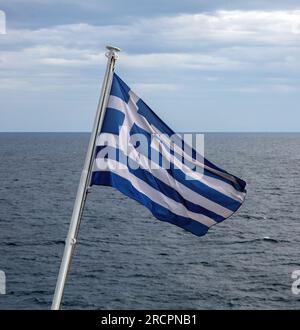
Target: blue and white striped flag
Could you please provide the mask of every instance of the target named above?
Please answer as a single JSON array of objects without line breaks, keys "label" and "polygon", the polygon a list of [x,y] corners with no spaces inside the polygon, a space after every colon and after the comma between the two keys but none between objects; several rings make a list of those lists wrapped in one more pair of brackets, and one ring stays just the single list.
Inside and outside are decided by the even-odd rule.
[{"label": "blue and white striped flag", "polygon": [[214,165],[193,148],[188,146],[180,135],[176,135],[114,72],[110,94],[101,131],[98,137],[91,181],[91,185],[102,185],[114,187],[124,194],[147,207],[156,218],[176,225],[199,236],[206,234],[209,228],[231,216],[242,204],[246,196],[245,182]]}]

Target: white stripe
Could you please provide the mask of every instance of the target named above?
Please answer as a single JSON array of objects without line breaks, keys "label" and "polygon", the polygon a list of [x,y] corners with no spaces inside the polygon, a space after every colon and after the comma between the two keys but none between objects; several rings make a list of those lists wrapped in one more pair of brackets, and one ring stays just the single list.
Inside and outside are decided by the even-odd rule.
[{"label": "white stripe", "polygon": [[[150,131],[150,134],[154,132],[152,127],[144,117],[138,114],[137,113],[137,109],[138,111],[136,104],[130,100],[129,100],[128,104],[121,99],[121,98],[111,95],[110,95],[108,103],[108,107],[121,111],[124,114],[127,121],[127,126],[129,126],[129,128],[135,123],[142,128],[148,131]],[[130,120],[127,119],[129,118]]]},{"label": "white stripe", "polygon": [[[236,179],[231,175],[218,170],[208,166],[201,162],[196,158],[196,159],[192,157],[189,153],[186,153],[186,150],[181,148],[180,146],[174,143],[171,146],[173,147],[173,151],[177,153],[179,157],[182,157],[196,166],[200,167],[209,171],[226,179],[232,182],[236,183]],[[167,147],[167,149],[170,145],[170,139],[164,134],[163,134],[156,128],[152,126],[160,136],[160,137],[162,141]],[[177,141],[178,144],[180,140],[184,142],[180,136],[176,135],[178,137],[179,141]],[[190,146],[187,147],[191,148]]]},{"label": "white stripe", "polygon": [[134,105],[135,105],[135,107],[140,98],[138,97],[131,89],[128,93],[130,97],[130,98],[128,102],[129,105],[132,101]]},{"label": "white stripe", "polygon": [[180,203],[173,200],[169,198],[160,192],[149,185],[145,182],[129,172],[128,168],[124,168],[120,169],[117,162],[113,160],[109,159],[105,160],[102,158],[98,158],[94,161],[100,169],[103,166],[103,162],[108,165],[110,171],[130,181],[134,188],[151,199],[154,202],[165,208],[169,209],[173,213],[180,216],[192,219],[201,223],[208,227],[210,227],[217,222],[208,217],[204,215],[195,213],[188,210]]},{"label": "white stripe", "polygon": [[162,143],[160,147],[154,143],[153,144],[154,149],[161,152],[162,154],[168,161],[173,163],[185,173],[189,176],[224,194],[239,202],[243,202],[245,194],[238,191],[231,185],[221,180],[193,171],[186,165],[175,157],[172,156]]},{"label": "white stripe", "polygon": [[[190,176],[197,180],[201,181],[208,186],[218,191],[239,202],[243,202],[246,194],[237,190],[231,185],[221,180],[200,173],[201,178],[198,173],[192,170],[174,157],[170,153],[168,149],[164,147],[164,155],[166,159],[170,162],[174,160],[179,168],[184,168],[184,171]],[[140,127],[145,130],[152,134],[160,134],[164,136],[160,131],[148,123],[148,121],[142,116],[137,113],[137,106],[133,102],[129,102],[131,106],[118,97],[111,95],[109,99],[109,107],[116,109],[122,112],[125,116],[125,120],[123,126],[131,127],[135,123]],[[233,177],[230,175],[225,175],[225,173],[216,170],[203,164],[196,160],[195,165],[206,169],[229,180]],[[191,158],[190,155],[186,154],[183,149],[180,149],[183,155],[187,159]],[[154,144],[154,149],[160,151],[158,145]],[[160,144],[163,146],[165,144]]]},{"label": "white stripe", "polygon": [[[119,141],[118,136],[108,133],[102,133],[98,136],[97,145],[107,145],[116,148],[120,149],[126,156],[130,155],[133,160],[138,160],[142,168],[149,171],[152,175],[160,180],[174,189],[185,199],[190,201],[195,204],[200,205],[208,210],[213,212],[225,218],[226,218],[232,215],[233,211],[230,210],[217,203],[210,200],[197,193],[178,181],[167,172],[164,168],[160,167],[157,169],[150,171],[158,165],[147,158],[147,157],[137,152],[137,150],[132,145],[127,145],[127,151],[123,147],[119,145]],[[96,172],[97,167],[92,170]]]},{"label": "white stripe", "polygon": [[[192,158],[190,154],[188,153],[177,144],[170,144],[170,139],[158,129],[154,126],[149,123],[146,118],[141,115],[134,116],[137,112],[138,109],[136,103],[139,99],[137,95],[133,91],[129,91],[130,98],[128,104],[118,97],[111,95],[109,99],[109,106],[122,112],[126,115],[130,115],[130,118],[142,128],[150,131],[149,134],[156,134],[160,135],[161,139],[166,145],[166,146],[170,146],[174,147],[174,151],[188,160],[195,165],[206,169],[230,181],[236,182],[235,178],[231,175],[227,173],[222,172],[209,166],[204,164],[197,159]],[[176,135],[178,139],[182,140],[180,136]]]},{"label": "white stripe", "polygon": [[[238,192],[234,187],[225,182],[193,171],[187,166],[164,150],[163,145],[161,145],[163,150],[159,149],[159,146],[156,146],[155,143],[151,145],[154,149],[162,153],[164,157],[168,162],[173,163],[185,173],[185,174],[215,190],[231,198],[240,203],[244,201],[245,197],[245,193]],[[97,141],[97,145],[106,145],[105,141],[109,142],[109,146],[116,147],[123,151],[125,155],[130,155],[134,150],[130,144],[128,144],[128,137],[126,137],[126,131],[119,134],[124,134],[120,139],[119,136],[107,133],[101,133],[98,137]],[[157,168],[159,164],[152,162],[152,168]],[[127,125],[125,123],[121,130],[125,129]],[[143,154],[136,154],[141,156]],[[160,169],[164,169],[161,166]]]}]

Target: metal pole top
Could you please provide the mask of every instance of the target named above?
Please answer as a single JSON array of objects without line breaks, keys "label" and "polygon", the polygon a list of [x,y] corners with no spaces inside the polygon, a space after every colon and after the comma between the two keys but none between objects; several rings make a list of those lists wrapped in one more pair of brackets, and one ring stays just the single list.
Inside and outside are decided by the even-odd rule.
[{"label": "metal pole top", "polygon": [[110,51],[114,51],[118,52],[122,50],[121,49],[117,47],[109,45],[107,45],[106,48]]},{"label": "metal pole top", "polygon": [[107,57],[113,57],[117,59],[118,57],[117,53],[120,51],[121,51],[121,49],[117,47],[108,45],[107,44],[106,49],[109,51],[106,54]]}]

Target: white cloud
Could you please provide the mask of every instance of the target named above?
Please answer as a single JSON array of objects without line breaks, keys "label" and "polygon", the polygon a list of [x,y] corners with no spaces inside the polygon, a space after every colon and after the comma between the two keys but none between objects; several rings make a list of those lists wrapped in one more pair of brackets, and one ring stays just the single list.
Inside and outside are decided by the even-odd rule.
[{"label": "white cloud", "polygon": [[294,44],[299,40],[300,10],[280,11],[244,11],[237,10],[233,11],[219,11],[212,13],[188,14],[171,17],[163,17],[155,19],[142,21],[142,30],[144,33],[148,32],[155,36],[158,31],[160,34],[159,39],[163,39],[165,43],[179,45],[180,41],[184,43],[183,46],[199,48],[198,42],[213,43],[217,42],[226,43],[234,43],[245,44],[254,43],[278,45],[278,43],[285,45],[290,44]]},{"label": "white cloud", "polygon": [[[300,70],[299,60],[300,52],[299,42],[300,34],[300,10],[260,11],[242,11],[218,11],[209,13],[185,14],[175,16],[133,20],[128,25],[116,25],[96,26],[82,23],[49,27],[35,30],[24,29],[16,30],[9,30],[7,35],[1,37],[0,69],[3,79],[8,79],[10,75],[34,83],[34,75],[38,72],[56,72],[61,75],[65,72],[66,76],[72,76],[74,70],[83,69],[88,67],[97,68],[104,65],[105,61],[103,46],[109,42],[119,45],[125,49],[120,56],[119,65],[127,70],[149,70],[157,72],[185,70],[224,71],[255,70],[259,71],[270,70],[275,72],[285,70],[295,72]],[[163,81],[159,83],[170,85],[170,82]]]}]

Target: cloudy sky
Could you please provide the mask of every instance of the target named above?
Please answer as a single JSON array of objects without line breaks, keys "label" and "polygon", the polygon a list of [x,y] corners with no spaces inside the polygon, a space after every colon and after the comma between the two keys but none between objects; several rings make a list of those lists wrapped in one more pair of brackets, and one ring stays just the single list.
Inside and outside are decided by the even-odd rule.
[{"label": "cloudy sky", "polygon": [[104,54],[106,44],[118,45],[122,50],[115,71],[172,127],[178,131],[300,131],[300,0],[274,1],[174,0],[108,0],[0,0],[0,8],[6,15],[6,34],[0,34],[0,131],[89,131],[92,125],[106,62]]}]

